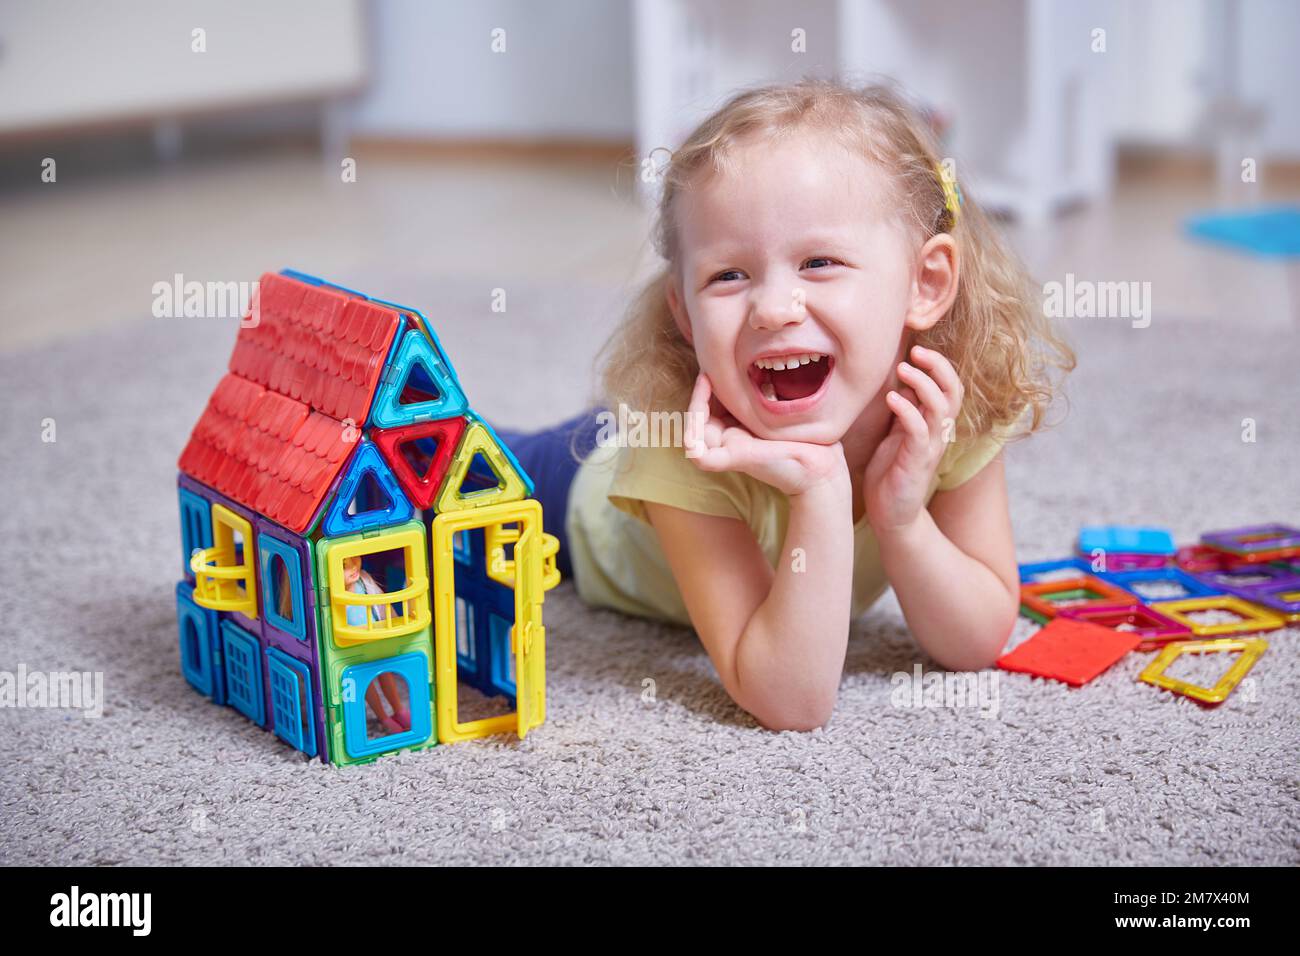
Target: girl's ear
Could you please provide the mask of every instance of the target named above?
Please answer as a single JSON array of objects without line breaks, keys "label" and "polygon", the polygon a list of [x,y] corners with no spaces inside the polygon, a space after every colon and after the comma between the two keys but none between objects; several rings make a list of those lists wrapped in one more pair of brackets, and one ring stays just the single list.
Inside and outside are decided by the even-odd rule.
[{"label": "girl's ear", "polygon": [[911,303],[905,321],[907,327],[916,331],[928,330],[949,312],[957,295],[960,262],[956,245],[950,234],[941,233],[929,239],[922,247],[918,256],[917,267],[913,285]]},{"label": "girl's ear", "polygon": [[693,345],[689,316],[684,304],[675,270],[670,270],[665,283],[665,298],[676,325],[686,342]]}]

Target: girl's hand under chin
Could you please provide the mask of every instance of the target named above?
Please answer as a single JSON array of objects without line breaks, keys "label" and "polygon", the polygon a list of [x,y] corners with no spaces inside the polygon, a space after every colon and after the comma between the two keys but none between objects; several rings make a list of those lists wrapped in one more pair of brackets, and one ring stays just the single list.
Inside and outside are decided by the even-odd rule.
[{"label": "girl's hand under chin", "polygon": [[864,477],[864,502],[869,522],[877,533],[895,531],[911,525],[925,508],[925,496],[952,434],[963,397],[963,387],[952,364],[938,352],[914,345],[910,354],[917,367],[904,362],[898,366],[898,376],[915,398],[915,402],[896,391],[889,391],[885,400],[893,415],[891,428],[868,462]]},{"label": "girl's hand under chin", "polygon": [[701,470],[709,472],[739,471],[770,485],[788,496],[795,496],[824,483],[848,478],[847,466],[841,444],[823,445],[800,442],[759,439],[727,413],[715,414],[710,406],[712,387],[707,375],[701,370],[694,386],[684,430],[685,453]]}]

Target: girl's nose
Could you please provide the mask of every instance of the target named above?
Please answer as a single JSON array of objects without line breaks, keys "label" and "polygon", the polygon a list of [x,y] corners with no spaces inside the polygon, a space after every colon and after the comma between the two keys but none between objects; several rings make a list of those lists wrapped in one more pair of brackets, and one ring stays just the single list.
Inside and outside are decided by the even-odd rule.
[{"label": "girl's nose", "polygon": [[787,287],[783,290],[777,286],[773,288],[762,290],[756,294],[750,311],[750,324],[755,330],[774,331],[789,325],[802,323],[806,315],[806,306],[804,300],[804,290],[796,287]]}]

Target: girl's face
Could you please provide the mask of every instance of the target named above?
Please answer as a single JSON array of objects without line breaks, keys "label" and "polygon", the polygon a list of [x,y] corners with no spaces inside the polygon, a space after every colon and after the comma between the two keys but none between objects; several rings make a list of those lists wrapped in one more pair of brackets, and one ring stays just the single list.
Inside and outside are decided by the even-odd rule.
[{"label": "girl's face", "polygon": [[735,166],[728,174],[700,178],[676,199],[680,256],[667,297],[679,327],[690,341],[720,403],[758,437],[829,444],[842,439],[871,408],[886,422],[885,392],[897,385],[896,366],[907,346],[903,332],[933,324],[919,295],[917,243],[898,220],[885,176],[873,165],[824,137],[810,135],[738,149]]},{"label": "girl's face", "polygon": [[361,561],[359,557],[350,557],[343,560],[343,569],[345,586],[350,587],[356,584],[359,579],[361,570]]}]

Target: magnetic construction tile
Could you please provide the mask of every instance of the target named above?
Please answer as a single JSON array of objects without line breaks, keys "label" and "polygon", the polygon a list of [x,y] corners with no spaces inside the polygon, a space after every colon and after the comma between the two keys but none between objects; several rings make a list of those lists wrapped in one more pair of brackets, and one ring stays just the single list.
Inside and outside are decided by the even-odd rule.
[{"label": "magnetic construction tile", "polygon": [[258,281],[256,321],[241,327],[229,364],[229,371],[341,421],[351,418],[359,426],[364,423],[380,379],[389,348],[403,320],[397,311],[339,290],[311,285],[288,276],[266,273]]},{"label": "magnetic construction tile", "polygon": [[1172,535],[1167,529],[1152,527],[1134,527],[1118,525],[1103,525],[1081,527],[1078,539],[1078,550],[1088,556],[1095,550],[1120,553],[1172,555],[1175,551]]},{"label": "magnetic construction tile", "polygon": [[[452,418],[420,423],[393,429],[382,429],[373,431],[373,438],[414,505],[422,510],[432,507],[468,422],[463,415]],[[418,474],[403,453],[403,445],[423,440],[435,442],[437,448],[430,457],[423,474]]]},{"label": "magnetic construction tile", "polygon": [[[1034,612],[1037,617],[1048,619],[1056,617],[1059,611],[1068,606],[1076,607],[1098,604],[1128,603],[1140,599],[1123,588],[1090,574],[1081,574],[1077,577],[1041,583],[1020,584],[1021,609]],[[1085,598],[1066,604],[1051,600],[1076,591],[1093,595],[1089,598]]]},{"label": "magnetic construction tile", "polygon": [[180,470],[218,492],[298,533],[304,532],[343,465],[358,444],[340,422],[301,403],[283,397],[234,374],[228,374],[220,381],[179,459]]},{"label": "magnetic construction tile", "polygon": [[296,532],[305,533],[356,444],[357,432],[366,420],[390,348],[403,321],[398,312],[335,289],[312,285],[289,276],[267,273],[258,282],[255,322],[246,323],[239,332],[226,376],[220,381],[178,461],[180,470],[235,501]]},{"label": "magnetic construction tile", "polygon": [[1126,626],[1126,633],[1130,633],[1139,638],[1139,650],[1151,650],[1171,641],[1191,639],[1192,634],[1187,626],[1166,616],[1143,604],[1092,605],[1063,609],[1059,615],[1065,619],[1078,620],[1116,630],[1122,625]]},{"label": "magnetic construction tile", "polygon": [[1056,617],[1029,639],[996,662],[1000,668],[1059,680],[1076,687],[1088,683],[1138,646],[1140,640],[1136,635],[1080,621]]},{"label": "magnetic construction tile", "polygon": [[[1198,636],[1208,636],[1238,634],[1271,630],[1283,627],[1285,623],[1282,617],[1265,608],[1233,595],[1219,595],[1214,596],[1155,602],[1150,605],[1153,609],[1185,626]],[[1208,611],[1225,611],[1235,616],[1236,620],[1219,623],[1200,623],[1190,615]]]},{"label": "magnetic construction tile", "polygon": [[[1139,680],[1188,697],[1204,705],[1212,706],[1222,703],[1232,692],[1268,647],[1268,642],[1260,638],[1243,639],[1222,639],[1180,642],[1168,646],[1139,674]],[[1212,687],[1205,687],[1183,680],[1169,677],[1165,672],[1178,657],[1187,653],[1216,653],[1239,652],[1237,658]]]}]

